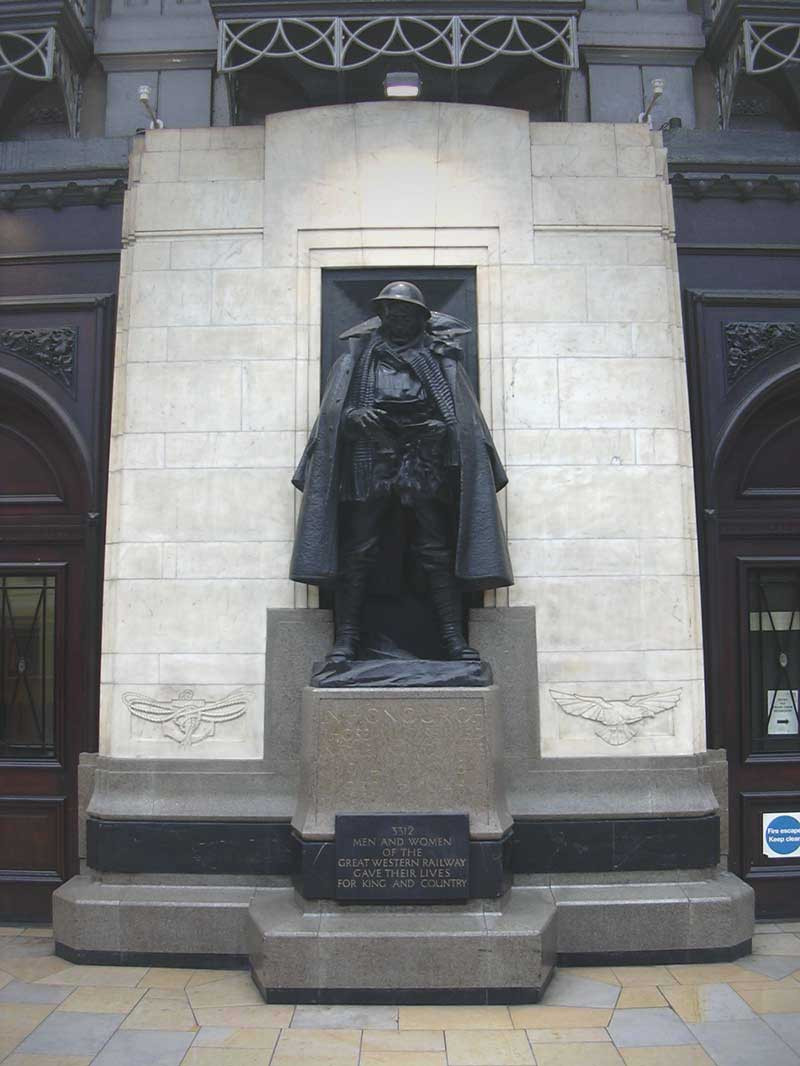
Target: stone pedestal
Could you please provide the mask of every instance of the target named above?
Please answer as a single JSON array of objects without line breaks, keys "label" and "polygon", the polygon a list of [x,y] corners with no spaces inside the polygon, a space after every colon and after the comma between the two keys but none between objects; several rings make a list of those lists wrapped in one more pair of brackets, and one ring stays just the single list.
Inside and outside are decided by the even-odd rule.
[{"label": "stone pedestal", "polygon": [[303,691],[301,769],[297,808],[291,824],[301,840],[333,840],[336,813],[420,812],[455,811],[469,813],[470,838],[500,840],[513,825],[500,778],[500,707],[496,686],[477,689],[366,689],[336,690],[307,688]]},{"label": "stone pedestal", "polygon": [[[555,908],[549,892],[516,893],[510,886],[510,830],[512,825],[500,769],[500,703],[495,685],[484,688],[304,690],[299,794],[292,824],[299,850],[296,890],[258,891],[250,907],[248,940],[252,973],[267,1002],[472,1002],[533,1002],[539,998],[554,964]],[[337,814],[426,813],[466,813],[469,821],[469,896],[465,902],[418,903],[410,896],[382,906],[368,901],[335,903],[338,861],[334,841]]]}]

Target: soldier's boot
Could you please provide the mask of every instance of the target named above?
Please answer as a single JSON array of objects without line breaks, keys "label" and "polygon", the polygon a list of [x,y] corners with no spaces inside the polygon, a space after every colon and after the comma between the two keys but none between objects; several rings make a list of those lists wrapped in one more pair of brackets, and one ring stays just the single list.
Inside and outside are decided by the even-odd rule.
[{"label": "soldier's boot", "polygon": [[339,583],[335,595],[335,636],[334,643],[326,658],[330,661],[341,662],[355,659],[358,655],[361,632],[361,623],[367,583],[367,573],[349,571]]},{"label": "soldier's boot", "polygon": [[439,571],[428,574],[431,598],[439,625],[439,631],[447,660],[480,661],[480,655],[478,651],[470,646],[465,640],[460,590],[454,577],[448,571]]}]

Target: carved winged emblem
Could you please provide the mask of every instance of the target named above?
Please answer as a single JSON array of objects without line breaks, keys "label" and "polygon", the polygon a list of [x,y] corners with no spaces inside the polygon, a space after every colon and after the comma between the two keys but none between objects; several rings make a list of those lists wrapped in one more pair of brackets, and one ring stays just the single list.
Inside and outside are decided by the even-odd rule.
[{"label": "carved winged emblem", "polygon": [[186,748],[215,735],[216,726],[220,723],[237,719],[245,713],[250,697],[249,693],[239,690],[217,700],[195,698],[193,689],[185,689],[176,698],[166,701],[134,693],[124,693],[122,699],[132,714],[143,720],[161,724],[163,735]]},{"label": "carved winged emblem", "polygon": [[600,723],[594,733],[608,744],[618,746],[625,744],[639,734],[638,724],[675,707],[680,701],[682,690],[676,689],[669,692],[632,696],[625,700],[608,700],[596,696],[588,697],[551,690],[550,694],[561,709],[569,715]]}]

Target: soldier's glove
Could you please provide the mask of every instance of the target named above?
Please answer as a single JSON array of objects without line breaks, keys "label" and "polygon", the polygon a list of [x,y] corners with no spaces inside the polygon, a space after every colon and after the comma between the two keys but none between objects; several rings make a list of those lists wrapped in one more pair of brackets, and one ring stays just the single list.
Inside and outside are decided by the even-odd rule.
[{"label": "soldier's glove", "polygon": [[365,407],[361,408],[353,408],[345,414],[345,430],[349,436],[365,435],[370,436],[381,428],[381,418],[378,412],[372,408]]}]

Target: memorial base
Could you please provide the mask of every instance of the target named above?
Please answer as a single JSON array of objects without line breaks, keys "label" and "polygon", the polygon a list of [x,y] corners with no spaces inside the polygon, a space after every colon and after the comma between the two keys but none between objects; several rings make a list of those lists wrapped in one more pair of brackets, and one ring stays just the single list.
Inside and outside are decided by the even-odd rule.
[{"label": "memorial base", "polygon": [[[302,900],[292,889],[288,877],[273,878],[273,885],[246,878],[132,875],[99,879],[84,874],[73,878],[54,893],[55,954],[77,964],[244,968],[250,955],[256,980],[272,994],[288,976],[275,946],[288,953],[302,949],[306,958],[315,939],[337,938],[362,922],[370,946],[378,944],[374,929],[380,918],[386,937],[400,937],[404,920],[406,937],[434,948],[450,981],[432,982],[425,996],[420,992],[416,1002],[468,1002],[455,997],[460,975],[482,971],[465,969],[447,949],[447,938],[480,940],[497,962],[511,946],[497,943],[512,933],[520,913],[555,910],[555,921],[527,921],[531,943],[513,933],[525,973],[530,959],[534,968],[517,986],[508,985],[508,969],[497,971],[507,988],[529,989],[546,979],[538,975],[537,937],[546,955],[555,936],[559,965],[647,965],[728,961],[749,954],[753,927],[753,891],[732,874],[711,870],[700,876],[675,871],[674,877],[660,873],[602,874],[593,883],[574,875],[549,875],[536,884],[518,884],[500,900],[476,900],[450,905],[379,906]],[[361,1001],[380,1002],[365,988],[365,974],[375,972],[365,961],[360,971],[331,970],[330,989],[361,987]],[[342,961],[344,954],[317,944],[317,967],[326,958]],[[385,983],[395,980],[390,966],[374,991],[391,1001]],[[276,975],[271,980],[263,967],[274,959]],[[438,963],[426,950],[417,957],[428,960],[429,969]],[[420,969],[410,988],[419,989]],[[479,913],[486,916],[482,934]],[[437,925],[425,930],[425,919]],[[314,988],[327,987],[320,979]]]},{"label": "memorial base", "polygon": [[396,906],[346,905],[325,901],[308,901],[290,889],[264,889],[256,892],[248,913],[248,940],[252,975],[267,1003],[370,1004],[503,1004],[538,1002],[548,983],[556,957],[556,908],[548,889],[524,888],[511,890],[501,901],[471,901],[462,905]]},{"label": "memorial base", "polygon": [[497,686],[470,688],[393,688],[325,689],[306,687],[303,692],[302,717],[301,768],[297,805],[291,825],[302,841],[333,840],[336,813],[467,812],[472,840],[501,840],[512,826],[500,770],[500,700]]}]

